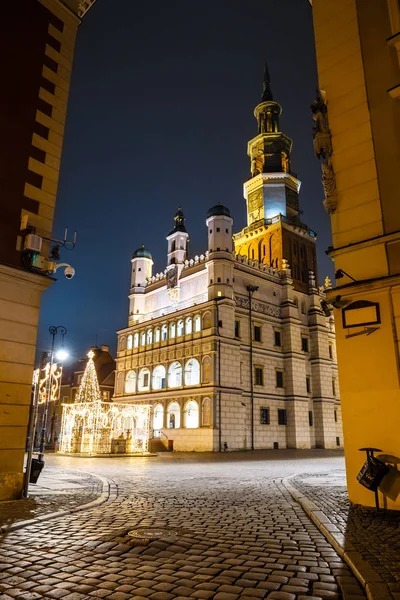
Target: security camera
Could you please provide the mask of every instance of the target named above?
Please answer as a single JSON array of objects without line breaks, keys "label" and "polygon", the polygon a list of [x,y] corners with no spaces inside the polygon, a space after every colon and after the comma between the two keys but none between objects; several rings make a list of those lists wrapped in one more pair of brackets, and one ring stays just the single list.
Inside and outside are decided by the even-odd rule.
[{"label": "security camera", "polygon": [[73,278],[75,274],[75,270],[73,267],[69,266],[65,268],[64,274],[65,276],[68,280]]},{"label": "security camera", "polygon": [[54,272],[56,272],[58,268],[63,267],[65,267],[64,273],[65,277],[69,280],[73,278],[75,274],[75,269],[70,265],[66,263],[58,263],[60,264],[55,264],[53,273]]}]

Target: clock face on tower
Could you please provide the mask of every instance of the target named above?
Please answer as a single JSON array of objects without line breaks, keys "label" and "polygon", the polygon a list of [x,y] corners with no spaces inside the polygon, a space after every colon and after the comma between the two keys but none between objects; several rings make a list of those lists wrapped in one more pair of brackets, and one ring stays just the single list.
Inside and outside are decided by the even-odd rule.
[{"label": "clock face on tower", "polygon": [[248,199],[248,220],[250,224],[258,220],[263,218],[263,195],[262,190],[258,190],[253,192],[249,194]]}]

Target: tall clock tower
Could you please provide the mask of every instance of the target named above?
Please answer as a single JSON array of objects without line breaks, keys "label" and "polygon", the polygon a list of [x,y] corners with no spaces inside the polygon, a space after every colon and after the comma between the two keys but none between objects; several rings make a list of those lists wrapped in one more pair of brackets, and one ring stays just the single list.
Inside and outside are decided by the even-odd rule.
[{"label": "tall clock tower", "polygon": [[247,210],[247,227],[240,232],[234,235],[235,252],[273,267],[282,268],[282,259],[289,261],[295,288],[307,292],[310,270],[316,274],[317,269],[315,248],[316,234],[300,221],[299,199],[300,181],[291,169],[291,151],[293,143],[289,137],[280,131],[279,118],[282,112],[282,106],[273,98],[267,64],[265,64],[263,91],[260,103],[255,107],[254,114],[257,121],[258,133],[248,144],[248,155],[250,159],[251,178],[243,184]]}]

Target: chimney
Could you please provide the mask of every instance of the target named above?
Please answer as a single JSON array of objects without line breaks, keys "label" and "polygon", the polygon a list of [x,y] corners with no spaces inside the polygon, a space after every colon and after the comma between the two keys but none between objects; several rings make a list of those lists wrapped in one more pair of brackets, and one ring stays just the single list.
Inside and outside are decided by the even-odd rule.
[{"label": "chimney", "polygon": [[100,348],[102,352],[109,352],[109,346],[107,345],[102,345]]}]

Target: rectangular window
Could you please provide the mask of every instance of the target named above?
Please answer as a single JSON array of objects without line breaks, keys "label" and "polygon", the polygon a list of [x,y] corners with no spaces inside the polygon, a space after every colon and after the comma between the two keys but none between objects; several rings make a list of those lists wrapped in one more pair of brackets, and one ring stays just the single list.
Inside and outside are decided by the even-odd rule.
[{"label": "rectangular window", "polygon": [[42,76],[40,84],[42,88],[43,88],[50,93],[54,95],[55,91],[55,84],[50,81],[44,77]]},{"label": "rectangular window", "polygon": [[287,413],[286,409],[278,409],[278,424],[281,425],[287,425]]},{"label": "rectangular window", "polygon": [[279,388],[283,388],[283,371],[279,370],[276,370],[276,387]]},{"label": "rectangular window", "polygon": [[44,65],[55,73],[57,73],[58,69],[58,63],[46,55],[43,58],[43,63]]},{"label": "rectangular window", "polygon": [[103,390],[102,393],[102,398],[104,401],[108,401],[109,399],[109,391]]},{"label": "rectangular window", "polygon": [[31,146],[30,152],[30,156],[36,160],[40,162],[45,163],[46,156],[46,152],[34,146]]},{"label": "rectangular window", "polygon": [[336,396],[336,384],[335,379],[332,379],[332,392],[333,396]]},{"label": "rectangular window", "polygon": [[149,374],[147,373],[146,372],[143,376],[143,387],[148,387],[149,383]]},{"label": "rectangular window", "polygon": [[307,393],[311,393],[311,381],[310,377],[307,376],[306,379],[306,389]]},{"label": "rectangular window", "polygon": [[49,128],[48,128],[41,124],[37,122],[35,122],[33,128],[34,133],[38,134],[40,136],[45,139],[48,139],[50,131]]},{"label": "rectangular window", "polygon": [[237,320],[235,320],[234,325],[234,332],[235,338],[239,338],[240,336],[240,322]]},{"label": "rectangular window", "polygon": [[302,336],[301,341],[301,347],[303,352],[308,352],[309,347],[308,343],[308,339],[309,338]]},{"label": "rectangular window", "polygon": [[216,229],[216,232],[220,232],[220,228],[218,226]]},{"label": "rectangular window", "polygon": [[260,424],[270,424],[270,408],[268,407],[261,407],[260,410]]},{"label": "rectangular window", "polygon": [[337,410],[334,410],[334,421],[337,422],[338,420],[337,414]]},{"label": "rectangular window", "polygon": [[310,410],[308,414],[309,416],[309,426],[313,426],[313,412],[311,411]]},{"label": "rectangular window", "polygon": [[254,372],[255,376],[254,377],[255,381],[255,385],[262,386],[264,385],[263,378],[263,367],[259,366],[255,366],[254,368]]},{"label": "rectangular window", "polygon": [[52,35],[48,34],[47,37],[47,44],[57,51],[58,52],[60,52],[61,47],[61,43],[55,38]]},{"label": "rectangular window", "polygon": [[261,342],[261,326],[255,325],[254,328],[254,341],[259,342]]},{"label": "rectangular window", "polygon": [[328,345],[329,353],[329,357],[332,361],[333,357],[333,349],[332,344],[330,344]]},{"label": "rectangular window", "polygon": [[274,345],[280,347],[281,345],[281,332],[276,330],[274,332]]},{"label": "rectangular window", "polygon": [[37,100],[37,107],[39,111],[50,117],[52,116],[52,105],[47,102],[39,98]]},{"label": "rectangular window", "polygon": [[25,179],[25,181],[29,184],[38,188],[41,188],[42,184],[43,178],[42,176],[32,171],[28,170]]}]

